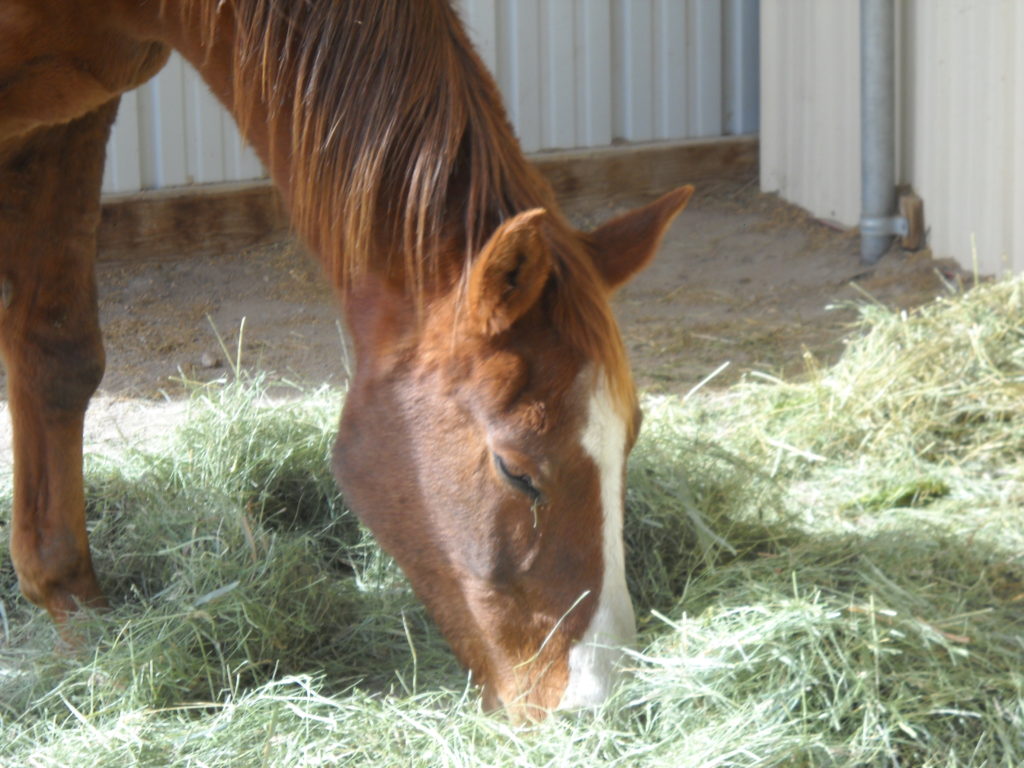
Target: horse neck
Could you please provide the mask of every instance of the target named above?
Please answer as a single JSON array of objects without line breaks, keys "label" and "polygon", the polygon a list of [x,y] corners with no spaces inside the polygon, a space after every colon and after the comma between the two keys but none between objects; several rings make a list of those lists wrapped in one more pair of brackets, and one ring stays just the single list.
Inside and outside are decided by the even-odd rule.
[{"label": "horse neck", "polygon": [[[297,230],[341,288],[364,270],[384,275],[391,281],[409,283],[421,295],[428,277],[435,286],[450,286],[485,238],[504,217],[535,206],[555,207],[552,190],[524,157],[506,119],[496,85],[468,41],[447,0],[349,0],[346,9],[391,7],[390,13],[417,14],[416,23],[405,26],[405,37],[382,47],[374,76],[382,78],[382,87],[395,84],[391,71],[409,72],[397,86],[407,116],[417,103],[445,111],[447,136],[438,128],[425,152],[411,152],[404,165],[416,164],[412,171],[390,157],[374,166],[384,177],[373,201],[386,200],[370,218],[357,209],[376,206],[354,203],[352,169],[374,157],[371,149],[320,158],[300,134],[310,126],[303,108],[307,102],[294,97],[304,78],[299,71],[284,89],[254,82],[260,72],[240,71],[240,50],[262,39],[255,33],[247,41],[236,39],[235,8],[278,5],[268,0],[243,0],[221,4],[216,0],[181,0],[185,13],[171,0],[164,0],[164,7],[155,21],[161,38],[184,55],[233,115],[280,189]],[[422,48],[434,70],[410,88],[408,81],[420,73],[401,59],[410,48]],[[341,27],[331,45],[318,52],[316,66],[326,67],[358,30]],[[296,51],[306,44],[301,31],[287,38],[290,51],[270,51],[271,56],[299,58]],[[416,192],[408,192],[409,180],[436,173],[436,191],[423,182]],[[384,112],[378,119],[383,134],[392,115]],[[404,194],[409,197],[394,210],[382,210]],[[337,85],[349,72],[318,82]],[[334,127],[343,132],[350,126],[341,123]],[[318,175],[319,187],[307,182]],[[248,52],[250,70],[255,52]],[[352,106],[341,104],[340,115]]]}]

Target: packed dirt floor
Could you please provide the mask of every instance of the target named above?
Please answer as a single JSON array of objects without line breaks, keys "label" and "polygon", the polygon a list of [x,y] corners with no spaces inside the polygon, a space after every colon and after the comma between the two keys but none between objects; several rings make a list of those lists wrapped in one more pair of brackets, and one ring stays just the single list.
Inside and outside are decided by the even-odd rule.
[{"label": "packed dirt floor", "polygon": [[[724,387],[750,371],[799,376],[808,352],[826,364],[839,354],[855,313],[849,302],[872,300],[910,308],[946,291],[963,278],[952,264],[933,261],[929,253],[905,254],[895,249],[873,268],[860,264],[857,237],[835,229],[757,189],[756,179],[701,184],[688,209],[675,221],[653,265],[619,293],[615,306],[642,391],[683,394],[720,368],[708,387]],[[116,440],[138,428],[159,431],[180,412],[184,378],[203,381],[231,375],[235,363],[302,385],[343,385],[348,364],[334,299],[313,260],[293,241],[218,257],[184,257],[174,260],[101,261],[98,267],[101,313],[107,347],[107,372],[87,420],[88,440]],[[575,201],[567,211],[577,226],[586,230],[646,199],[625,198],[599,201]],[[9,460],[9,420],[0,413],[0,466]]]},{"label": "packed dirt floor", "polygon": [[[756,179],[702,184],[687,210],[675,221],[654,263],[618,294],[615,305],[640,387],[648,391],[684,393],[727,361],[729,365],[713,382],[722,387],[749,371],[793,374],[802,369],[806,351],[827,362],[839,353],[854,312],[848,303],[871,299],[906,308],[941,294],[960,277],[952,264],[934,262],[928,253],[904,254],[895,249],[873,268],[860,264],[857,238],[809,218],[803,211],[757,191]],[[176,398],[182,393],[181,376],[202,380],[223,376],[237,359],[241,331],[241,365],[261,369],[303,385],[340,384],[345,380],[345,350],[334,300],[314,261],[294,241],[219,257],[186,257],[172,261],[101,262],[98,271],[102,317],[109,362],[100,394],[109,397]],[[575,201],[568,211],[576,226],[586,230],[645,199]]]}]

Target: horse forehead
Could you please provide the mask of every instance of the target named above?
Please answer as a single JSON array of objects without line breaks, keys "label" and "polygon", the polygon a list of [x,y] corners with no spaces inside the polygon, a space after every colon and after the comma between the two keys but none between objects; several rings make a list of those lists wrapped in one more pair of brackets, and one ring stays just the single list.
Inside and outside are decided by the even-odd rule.
[{"label": "horse forehead", "polygon": [[418,364],[422,372],[432,372],[439,375],[443,386],[453,392],[460,392],[484,409],[499,414],[521,404],[522,400],[546,402],[550,405],[561,402],[573,389],[579,372],[585,363],[579,353],[566,344],[554,328],[535,323],[513,328],[496,338],[454,331],[444,322],[434,325],[422,338],[419,345]]},{"label": "horse forehead", "polygon": [[469,367],[471,371],[468,382],[476,397],[482,399],[487,407],[500,411],[505,410],[516,401],[528,384],[530,371],[528,360],[522,355],[510,350],[497,350],[476,354],[470,362]]}]

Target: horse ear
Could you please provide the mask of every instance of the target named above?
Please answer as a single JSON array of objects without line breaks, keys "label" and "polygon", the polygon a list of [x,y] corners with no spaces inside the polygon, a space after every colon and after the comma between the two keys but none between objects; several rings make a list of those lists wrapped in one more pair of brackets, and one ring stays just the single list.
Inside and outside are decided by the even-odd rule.
[{"label": "horse ear", "polygon": [[468,296],[470,316],[479,331],[486,335],[495,335],[508,329],[536,303],[551,271],[551,259],[541,231],[546,213],[541,207],[517,215],[501,224],[488,241],[473,265],[470,275]]},{"label": "horse ear", "polygon": [[677,214],[684,209],[695,189],[688,184],[666,194],[650,204],[626,213],[613,219],[586,236],[590,245],[595,265],[610,289],[616,289],[647,265],[653,257],[668,226]]}]

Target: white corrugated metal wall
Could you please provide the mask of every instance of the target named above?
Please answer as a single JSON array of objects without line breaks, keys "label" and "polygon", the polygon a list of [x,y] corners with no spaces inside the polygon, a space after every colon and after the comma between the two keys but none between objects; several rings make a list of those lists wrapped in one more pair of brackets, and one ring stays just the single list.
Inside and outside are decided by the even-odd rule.
[{"label": "white corrugated metal wall", "polygon": [[[758,125],[758,0],[455,0],[487,65],[495,74],[525,151],[606,146],[618,140],[634,142],[754,133]],[[176,55],[153,81],[124,97],[108,152],[104,192],[121,193],[185,184],[262,178],[264,172],[255,156],[242,142],[229,115],[218,105],[196,73]]]},{"label": "white corrugated metal wall", "polygon": [[[969,268],[973,266],[972,242],[976,244],[978,264],[985,274],[1024,270],[1024,4],[1017,0],[897,0],[898,176],[923,198],[929,245],[937,257],[952,256]],[[763,0],[761,11],[762,79],[761,182],[764,190],[775,191],[819,216],[855,227],[860,215],[859,56],[859,0]]]},{"label": "white corrugated metal wall", "polygon": [[[764,0],[761,11],[761,72],[762,106],[760,143],[761,185],[765,191],[778,191],[786,198],[812,211],[817,216],[850,225],[858,222],[860,202],[859,167],[859,105],[858,0]],[[848,182],[857,179],[855,187]]]},{"label": "white corrugated metal wall", "polygon": [[937,255],[953,255],[967,267],[972,267],[972,239],[982,271],[989,274],[1024,270],[1024,4],[1018,0],[915,0],[902,4],[904,84],[902,147],[902,173],[925,200],[926,221],[931,231],[929,243]]}]

